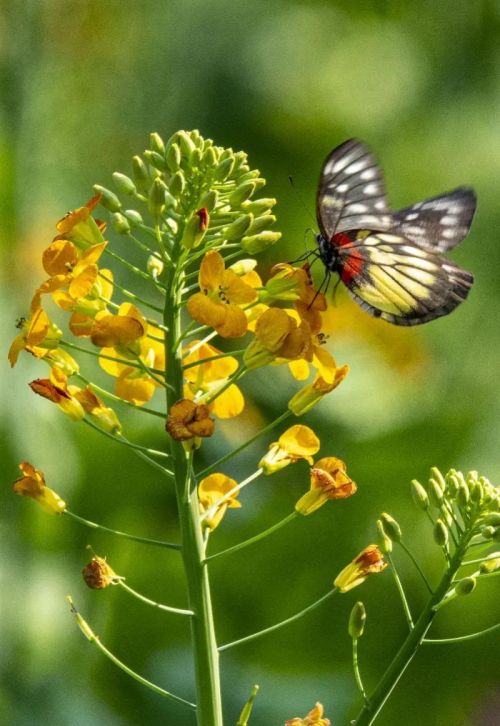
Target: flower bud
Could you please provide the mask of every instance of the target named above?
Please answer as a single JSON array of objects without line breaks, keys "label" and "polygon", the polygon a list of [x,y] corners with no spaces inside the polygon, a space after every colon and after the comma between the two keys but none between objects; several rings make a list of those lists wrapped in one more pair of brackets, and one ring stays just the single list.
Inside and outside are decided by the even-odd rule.
[{"label": "flower bud", "polygon": [[207,169],[214,167],[217,163],[217,154],[213,146],[209,146],[211,147],[206,148],[203,153],[202,160],[202,165]]},{"label": "flower bud", "polygon": [[495,528],[492,526],[487,525],[489,526],[484,526],[480,528],[480,533],[483,538],[487,540],[492,540],[495,534]]},{"label": "flower bud", "polygon": [[245,237],[241,240],[241,245],[244,251],[248,252],[250,254],[255,254],[262,251],[276,242],[282,237],[280,232],[265,231],[258,234]]},{"label": "flower bud", "polygon": [[436,543],[440,546],[445,546],[448,541],[448,530],[446,526],[442,520],[438,519],[434,526],[434,539]]},{"label": "flower bud", "polygon": [[415,479],[411,481],[411,493],[414,501],[417,506],[421,509],[425,511],[429,508],[429,498],[427,493],[422,485]]},{"label": "flower bud", "polygon": [[97,184],[92,187],[94,191],[101,196],[101,203],[107,210],[113,212],[119,212],[122,206],[120,201],[114,193],[98,184]]},{"label": "flower bud", "polygon": [[479,569],[482,574],[489,574],[496,571],[500,569],[500,552],[496,552],[488,554],[488,559],[484,560],[481,564]]},{"label": "flower bud", "polygon": [[158,256],[153,254],[154,255],[150,255],[147,261],[147,270],[149,274],[154,278],[152,279],[157,279],[162,273],[164,268],[164,264],[162,260]]},{"label": "flower bud", "polygon": [[234,167],[234,157],[231,156],[219,162],[214,174],[214,181],[222,182],[226,180],[230,175]]},{"label": "flower bud", "polygon": [[470,493],[468,487],[464,483],[460,483],[457,494],[457,501],[460,506],[464,508],[468,505],[470,497]]},{"label": "flower bud", "polygon": [[430,470],[430,478],[433,478],[439,485],[442,491],[445,491],[446,487],[446,482],[445,478],[441,472],[437,467],[432,467]]},{"label": "flower bud", "polygon": [[140,156],[134,156],[132,160],[132,172],[135,183],[137,187],[141,192],[146,193],[148,192],[151,181],[149,173],[147,168],[143,160]]},{"label": "flower bud", "polygon": [[269,214],[258,217],[254,220],[251,225],[248,231],[248,235],[254,235],[266,230],[273,225],[276,221],[276,216]]},{"label": "flower bud", "polygon": [[276,204],[276,199],[272,198],[262,198],[255,200],[250,200],[243,202],[241,206],[246,212],[254,214],[256,217],[263,214],[267,214],[272,207]]},{"label": "flower bud", "polygon": [[161,155],[154,151],[148,150],[144,152],[144,156],[151,165],[156,169],[160,171],[165,171],[168,169],[166,159]]},{"label": "flower bud", "polygon": [[179,197],[183,192],[185,188],[185,178],[183,172],[179,170],[172,177],[169,183],[169,190],[171,194],[175,197]]},{"label": "flower bud", "polygon": [[209,212],[213,211],[217,203],[218,199],[218,192],[214,190],[210,190],[204,194],[201,198],[199,202],[199,206],[206,208]]},{"label": "flower bud", "polygon": [[384,530],[391,539],[391,540],[396,542],[400,542],[402,538],[402,532],[400,527],[396,520],[393,517],[386,513],[382,513],[381,518]]},{"label": "flower bud", "polygon": [[379,547],[382,553],[388,553],[392,552],[393,546],[392,540],[385,531],[382,521],[379,518],[376,523],[378,537],[378,541]]},{"label": "flower bud", "polygon": [[250,226],[253,220],[253,215],[249,214],[244,214],[238,218],[227,227],[224,233],[225,239],[229,241],[234,241],[239,239],[243,236]]},{"label": "flower bud", "polygon": [[127,176],[119,172],[114,172],[112,175],[113,181],[118,192],[127,195],[132,195],[136,193],[136,186],[132,180]]},{"label": "flower bud", "polygon": [[129,222],[127,218],[122,214],[118,212],[113,214],[113,229],[119,234],[126,234],[130,233],[131,227]]},{"label": "flower bud", "polygon": [[229,197],[229,202],[232,207],[236,207],[240,206],[242,202],[246,201],[253,193],[255,189],[255,181],[248,181],[241,183]]},{"label": "flower bud", "polygon": [[180,148],[181,156],[185,159],[189,161],[192,155],[196,150],[196,146],[190,134],[184,131],[179,131],[176,135],[176,140]]},{"label": "flower bud", "polygon": [[250,258],[248,259],[241,259],[230,265],[230,269],[238,275],[238,276],[242,276],[254,270],[257,265],[257,260]]},{"label": "flower bud", "polygon": [[152,132],[150,135],[150,146],[151,150],[163,156],[165,155],[165,145],[160,135],[156,132]]},{"label": "flower bud", "polygon": [[143,219],[140,213],[133,209],[123,211],[124,215],[130,223],[133,228],[137,226],[145,224],[144,223]]},{"label": "flower bud", "polygon": [[477,481],[474,483],[471,482],[471,487],[470,492],[471,496],[471,500],[479,504],[482,500],[484,495],[484,490],[482,485]]},{"label": "flower bud", "polygon": [[363,635],[366,619],[366,610],[364,604],[359,601],[352,608],[349,619],[348,632],[352,639],[358,639]]},{"label": "flower bud", "polygon": [[180,166],[181,156],[181,152],[179,147],[177,143],[172,143],[168,149],[166,153],[166,159],[167,165],[170,171],[174,172],[178,170]]},{"label": "flower bud", "polygon": [[185,226],[181,241],[181,245],[188,250],[198,247],[201,243],[206,233],[208,226],[208,219],[205,219],[202,213],[203,210],[199,210],[193,214],[188,221]]},{"label": "flower bud", "polygon": [[477,581],[475,577],[471,576],[463,579],[458,582],[455,588],[456,594],[460,596],[464,596],[472,593],[476,586]]},{"label": "flower bud", "polygon": [[201,165],[202,159],[202,152],[200,149],[196,148],[192,153],[189,158],[189,166],[193,169],[199,169]]},{"label": "flower bud", "polygon": [[443,501],[443,492],[439,484],[436,480],[431,478],[428,484],[428,492],[431,501],[438,509]]},{"label": "flower bud", "polygon": [[500,513],[496,512],[493,512],[489,514],[483,519],[484,524],[491,525],[495,527],[499,526],[500,524]]}]

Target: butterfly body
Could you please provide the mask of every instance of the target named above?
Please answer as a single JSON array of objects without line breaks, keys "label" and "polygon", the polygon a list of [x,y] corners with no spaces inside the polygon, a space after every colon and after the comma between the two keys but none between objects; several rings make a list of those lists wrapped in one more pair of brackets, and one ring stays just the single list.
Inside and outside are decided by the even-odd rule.
[{"label": "butterfly body", "polygon": [[327,282],[331,273],[336,273],[359,305],[372,315],[398,325],[412,325],[424,323],[449,313],[466,298],[474,277],[440,254],[459,243],[468,233],[475,208],[475,194],[470,188],[460,188],[395,212],[390,210],[385,194],[382,173],[370,150],[362,142],[350,140],[333,150],[325,161],[320,179],[317,202],[317,215],[320,233],[317,237],[318,255],[327,270]]}]

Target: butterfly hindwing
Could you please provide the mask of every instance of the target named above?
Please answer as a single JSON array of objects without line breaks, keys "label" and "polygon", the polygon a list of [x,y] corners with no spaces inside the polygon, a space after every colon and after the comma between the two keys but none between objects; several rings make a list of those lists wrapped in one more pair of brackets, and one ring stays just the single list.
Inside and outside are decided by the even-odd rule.
[{"label": "butterfly hindwing", "polygon": [[473,276],[450,261],[415,244],[399,234],[379,232],[362,233],[359,240],[354,239],[351,247],[346,244],[339,249],[339,258],[341,279],[360,306],[372,315],[398,325],[414,325],[424,323],[449,313],[466,298],[473,282]]},{"label": "butterfly hindwing", "polygon": [[445,194],[433,197],[393,213],[396,230],[420,246],[435,252],[443,252],[453,248],[461,242],[469,232],[476,206],[476,196],[472,189],[465,187],[461,187]]},{"label": "butterfly hindwing", "polygon": [[334,233],[357,229],[389,230],[393,223],[387,202],[382,172],[370,149],[362,142],[352,139],[334,149],[325,160],[320,178],[317,199],[317,217],[321,232],[325,239],[330,240]]}]

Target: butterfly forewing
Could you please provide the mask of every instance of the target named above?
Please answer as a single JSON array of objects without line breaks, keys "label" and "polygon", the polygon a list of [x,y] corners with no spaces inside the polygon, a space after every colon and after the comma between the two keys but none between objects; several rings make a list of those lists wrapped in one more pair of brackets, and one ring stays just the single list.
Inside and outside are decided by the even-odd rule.
[{"label": "butterfly forewing", "polygon": [[393,213],[395,225],[394,229],[418,245],[426,249],[437,252],[443,252],[453,248],[461,242],[469,232],[476,206],[476,196],[472,189],[464,187],[429,199]]},{"label": "butterfly forewing", "polygon": [[361,142],[351,139],[333,150],[325,160],[320,178],[317,199],[317,217],[321,232],[325,239],[330,240],[334,233],[359,229],[388,230],[393,226],[393,220],[388,207],[382,173],[378,164],[370,149]]},{"label": "butterfly forewing", "polygon": [[352,246],[344,245],[339,250],[340,271],[341,278],[358,304],[372,315],[398,325],[414,325],[424,323],[449,313],[466,298],[473,281],[472,275],[439,255],[425,250],[399,234],[374,232],[352,242]]}]

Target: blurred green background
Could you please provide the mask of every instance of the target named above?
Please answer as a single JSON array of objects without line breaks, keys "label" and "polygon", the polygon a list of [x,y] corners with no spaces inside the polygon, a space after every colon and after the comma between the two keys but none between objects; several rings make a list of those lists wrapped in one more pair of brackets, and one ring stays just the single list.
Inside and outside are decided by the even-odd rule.
[{"label": "blurred green background", "polygon": [[[430,465],[478,470],[496,482],[500,473],[499,333],[500,3],[491,1],[391,2],[172,0],[115,1],[7,0],[0,3],[0,187],[2,275],[1,456],[4,483],[1,499],[0,723],[27,726],[44,720],[54,726],[192,725],[191,717],[127,678],[83,639],[70,616],[64,597],[69,592],[104,643],[137,671],[185,697],[192,697],[187,628],[175,617],[151,611],[115,587],[98,593],[87,590],[80,576],[90,542],[134,588],[171,604],[183,606],[184,590],[178,555],[95,534],[65,519],[52,518],[10,493],[19,460],[33,461],[77,513],[107,525],[158,538],[176,537],[173,493],[134,455],[65,418],[56,408],[31,394],[26,383],[47,369],[24,354],[13,372],[5,361],[16,318],[25,313],[33,289],[43,277],[39,255],[55,234],[54,225],[64,212],[88,200],[93,182],[109,185],[113,170],[130,171],[130,158],[147,146],[150,130],[167,137],[178,128],[198,128],[218,144],[246,150],[268,181],[267,195],[276,196],[283,241],[260,259],[263,275],[274,262],[298,256],[304,250],[304,231],[312,222],[287,181],[290,173],[312,213],[320,165],[329,149],[355,135],[373,146],[384,167],[390,201],[396,208],[466,183],[476,187],[480,203],[470,237],[452,256],[477,276],[469,301],[450,316],[417,330],[397,329],[362,314],[339,293],[332,314],[331,349],[340,363],[351,363],[348,380],[305,419],[322,436],[322,454],[343,457],[360,489],[354,499],[333,503],[260,544],[212,565],[219,642],[230,641],[286,617],[323,594],[339,569],[374,538],[374,520],[383,509],[397,517],[431,575],[439,572],[440,558],[424,520],[409,500],[408,481],[426,477]],[[336,597],[293,627],[228,652],[222,658],[227,724],[232,724],[253,683],[262,685],[252,724],[274,726],[307,711],[320,699],[334,725],[347,724],[360,707],[351,672],[347,617],[354,602],[362,597],[369,613],[360,656],[367,686],[372,688],[405,634],[405,621],[388,572],[347,595]],[[378,720],[381,726],[490,726],[500,723],[499,635],[467,643],[422,648]],[[307,468],[299,464],[244,491],[242,510],[229,513],[215,538],[222,549],[285,517],[307,484]],[[203,449],[208,461],[247,436],[286,403],[294,385],[285,369],[250,376],[244,388],[253,405]],[[470,596],[446,608],[435,624],[435,638],[486,628],[499,619],[498,583],[489,579]],[[166,442],[162,425],[122,411],[129,437],[161,447]],[[240,479],[252,471],[265,446],[265,440],[228,465],[226,472]],[[425,594],[406,561],[400,560],[411,599],[419,607]],[[92,362],[80,359],[83,372],[93,376]]]}]

